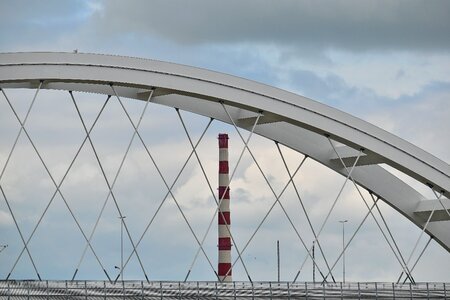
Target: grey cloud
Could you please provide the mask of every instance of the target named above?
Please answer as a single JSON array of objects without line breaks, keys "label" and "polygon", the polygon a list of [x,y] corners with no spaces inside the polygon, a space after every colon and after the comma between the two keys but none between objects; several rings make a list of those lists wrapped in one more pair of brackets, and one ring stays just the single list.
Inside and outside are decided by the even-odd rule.
[{"label": "grey cloud", "polygon": [[448,37],[450,26],[450,2],[446,1],[313,1],[308,0],[264,1],[210,1],[206,0],[190,1],[188,6],[185,1],[141,1],[137,0],[124,2],[115,0],[103,2],[104,10],[95,17],[94,26],[99,26],[99,30],[103,33],[115,34],[119,33],[128,35],[132,33],[155,34],[167,39],[183,44],[230,43],[254,43],[273,44],[313,49],[341,49],[353,51],[378,50],[428,50],[447,51],[450,44]]},{"label": "grey cloud", "polygon": [[0,11],[0,22],[3,24],[9,24],[13,23],[20,24],[37,24],[50,23],[58,21],[67,21],[74,18],[78,15],[77,12],[85,6],[83,1],[79,0],[64,1],[52,0],[33,2],[21,0],[7,0],[2,2],[2,8]]},{"label": "grey cloud", "polygon": [[91,9],[88,1],[78,0],[61,1],[55,0],[36,1],[12,0],[6,0],[1,2],[0,17],[0,47],[1,51],[23,51],[28,48],[34,49],[38,48],[48,49],[49,45],[54,46],[59,38],[70,32],[73,37],[73,33],[84,20],[90,16]]}]

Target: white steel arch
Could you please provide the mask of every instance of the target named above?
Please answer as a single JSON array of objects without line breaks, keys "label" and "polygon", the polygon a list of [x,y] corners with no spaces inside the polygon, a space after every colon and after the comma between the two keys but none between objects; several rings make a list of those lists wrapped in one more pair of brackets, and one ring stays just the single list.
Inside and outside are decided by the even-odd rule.
[{"label": "white steel arch", "polygon": [[286,91],[244,79],[203,69],[152,60],[105,55],[70,53],[0,53],[0,88],[35,88],[42,82],[41,88],[111,94],[110,84],[114,85],[119,96],[143,100],[148,99],[149,91],[153,91],[152,102],[177,108],[231,123],[229,116],[222,110],[217,109],[219,102],[229,106],[229,112],[238,127],[249,129],[260,111],[262,115],[254,132],[285,145],[306,155],[345,176],[347,172],[334,152],[330,150],[328,137],[345,145],[337,150],[347,166],[351,166],[355,161],[361,149],[364,153],[358,160],[352,176],[357,183],[367,189],[400,212],[422,229],[431,213],[436,212],[426,228],[426,232],[450,252],[450,223],[438,221],[449,220],[449,215],[442,207],[450,209],[449,200],[433,201],[427,200],[417,191],[378,165],[387,164],[429,186],[435,191],[448,198],[450,194],[450,165],[419,148],[367,122],[328,106]]}]

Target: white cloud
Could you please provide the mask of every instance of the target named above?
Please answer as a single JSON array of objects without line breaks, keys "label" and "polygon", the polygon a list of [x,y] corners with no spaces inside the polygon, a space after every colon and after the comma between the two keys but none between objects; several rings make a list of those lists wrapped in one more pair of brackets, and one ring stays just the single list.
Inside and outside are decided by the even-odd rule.
[{"label": "white cloud", "polygon": [[9,226],[13,225],[13,220],[9,212],[6,212],[2,210],[0,210],[0,226]]}]

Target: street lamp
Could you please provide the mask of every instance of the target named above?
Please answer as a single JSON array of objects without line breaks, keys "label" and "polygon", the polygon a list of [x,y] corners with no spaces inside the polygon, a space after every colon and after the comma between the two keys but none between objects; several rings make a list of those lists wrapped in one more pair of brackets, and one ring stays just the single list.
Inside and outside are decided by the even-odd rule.
[{"label": "street lamp", "polygon": [[125,216],[121,216],[117,217],[121,220],[121,232],[120,236],[121,240],[121,265],[120,269],[121,279],[123,282],[123,275],[124,277],[123,270],[124,272],[123,267],[123,231],[124,219],[127,217]]},{"label": "street lamp", "polygon": [[342,252],[343,260],[343,283],[345,283],[345,239],[344,241],[345,233],[345,223],[349,221],[347,220],[343,220],[338,222],[342,223],[342,240],[343,254]]}]

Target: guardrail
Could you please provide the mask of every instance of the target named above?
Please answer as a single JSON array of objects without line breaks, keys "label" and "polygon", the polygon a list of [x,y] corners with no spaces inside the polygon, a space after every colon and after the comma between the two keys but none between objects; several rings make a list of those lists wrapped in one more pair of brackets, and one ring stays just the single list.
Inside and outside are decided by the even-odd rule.
[{"label": "guardrail", "polygon": [[307,282],[302,283],[278,282],[234,282],[230,283],[208,282],[189,282],[153,281],[149,282],[141,281],[120,281],[114,284],[107,281],[23,281],[9,280],[0,282],[0,299],[16,300],[21,299],[76,299],[95,300],[118,299],[140,299],[144,300],[157,299],[449,299],[447,288],[449,284],[443,283],[426,283],[406,284],[384,283],[328,283],[324,284]]}]

